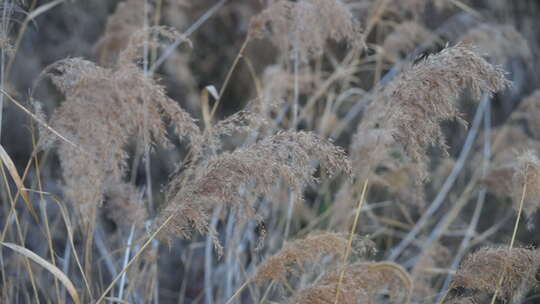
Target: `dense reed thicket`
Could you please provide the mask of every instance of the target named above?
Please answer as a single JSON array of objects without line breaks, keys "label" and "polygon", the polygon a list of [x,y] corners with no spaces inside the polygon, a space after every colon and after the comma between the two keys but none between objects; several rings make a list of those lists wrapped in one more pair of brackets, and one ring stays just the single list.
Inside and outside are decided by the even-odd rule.
[{"label": "dense reed thicket", "polygon": [[540,5],[536,1],[452,0],[211,0],[35,1],[2,0],[0,7],[0,303],[296,303],[300,304],[475,303],[538,303],[540,177],[540,56]]}]

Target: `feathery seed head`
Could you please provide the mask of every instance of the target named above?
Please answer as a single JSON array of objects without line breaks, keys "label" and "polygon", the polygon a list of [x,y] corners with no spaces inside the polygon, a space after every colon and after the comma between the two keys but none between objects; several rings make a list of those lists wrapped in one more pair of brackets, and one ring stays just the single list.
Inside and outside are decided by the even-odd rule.
[{"label": "feathery seed head", "polygon": [[501,68],[490,64],[480,56],[469,46],[459,44],[445,49],[439,53],[428,57],[417,64],[410,66],[385,88],[384,92],[391,114],[388,120],[388,125],[396,141],[402,145],[409,156],[418,164],[419,179],[424,181],[427,177],[427,163],[428,159],[425,152],[429,146],[438,146],[446,153],[447,147],[440,125],[445,120],[456,119],[466,125],[456,105],[456,101],[462,91],[468,87],[475,99],[479,98],[483,94],[491,95],[498,91],[502,90],[509,85]]},{"label": "feathery seed head", "polygon": [[[493,293],[498,289],[498,296],[500,299],[509,300],[532,287],[537,285],[537,281],[535,277],[537,269],[540,264],[540,256],[538,251],[528,248],[496,248],[484,247],[469,255],[460,266],[452,283],[451,288],[462,288],[471,289],[482,292]],[[503,278],[502,284],[499,285],[499,279]]]},{"label": "feathery seed head", "polygon": [[251,30],[252,35],[261,37],[269,34],[273,43],[286,54],[296,47],[302,60],[322,55],[327,39],[338,41],[346,40],[350,45],[362,46],[363,42],[358,24],[345,4],[340,0],[302,0],[294,2],[285,0],[278,0],[272,2],[269,6],[253,19]]}]

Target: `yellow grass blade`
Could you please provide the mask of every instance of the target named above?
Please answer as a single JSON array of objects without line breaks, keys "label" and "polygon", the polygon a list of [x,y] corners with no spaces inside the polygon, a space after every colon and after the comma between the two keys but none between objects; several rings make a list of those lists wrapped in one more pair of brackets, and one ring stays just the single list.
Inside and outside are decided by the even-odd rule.
[{"label": "yellow grass blade", "polygon": [[1,144],[0,147],[0,159],[1,163],[5,165],[8,170],[27,206],[34,218],[38,221],[38,216],[30,202],[28,195],[25,191],[25,188],[22,180],[12,160],[5,150]]},{"label": "yellow grass blade", "polygon": [[[352,244],[353,238],[355,234],[356,230],[356,226],[357,226],[361,209],[365,200],[366,193],[368,184],[368,179],[366,179],[363,186],[359,202],[357,208],[349,239],[343,261],[343,265],[345,265],[349,256]],[[335,299],[334,304],[339,304],[340,286],[343,280],[345,269],[343,269],[340,274],[338,283],[336,291],[336,295]]]},{"label": "yellow grass blade", "polygon": [[0,242],[0,244],[11,249],[16,252],[32,260],[46,269],[58,279],[66,288],[68,292],[72,298],[75,304],[81,304],[77,291],[75,287],[68,277],[58,268],[33,252],[25,248],[15,244],[11,243]]}]

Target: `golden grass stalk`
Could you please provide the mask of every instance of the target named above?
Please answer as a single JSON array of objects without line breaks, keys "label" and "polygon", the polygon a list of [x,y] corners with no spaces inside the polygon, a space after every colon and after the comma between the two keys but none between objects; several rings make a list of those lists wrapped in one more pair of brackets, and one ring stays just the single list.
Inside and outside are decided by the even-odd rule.
[{"label": "golden grass stalk", "polygon": [[[347,263],[356,229],[358,222],[359,216],[364,202],[368,184],[368,179],[366,179],[363,186],[360,198],[358,204],[350,234],[348,243],[346,251],[343,257],[343,266]],[[344,267],[340,274],[337,286],[335,299],[334,304],[338,304],[341,290],[341,286],[345,273],[345,269]]]}]

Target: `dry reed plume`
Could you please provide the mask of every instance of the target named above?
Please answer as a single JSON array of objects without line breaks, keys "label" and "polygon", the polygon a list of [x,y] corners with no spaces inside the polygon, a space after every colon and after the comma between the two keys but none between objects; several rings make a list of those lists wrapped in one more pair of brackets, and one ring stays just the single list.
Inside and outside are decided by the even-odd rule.
[{"label": "dry reed plume", "polygon": [[[320,233],[312,233],[302,239],[285,244],[277,253],[265,259],[263,263],[258,267],[254,278],[256,282],[261,283],[267,280],[286,281],[288,275],[295,272],[295,268],[303,269],[307,263],[316,263],[326,256],[331,255],[336,257],[340,257],[345,254],[348,243],[347,234],[322,232]],[[363,255],[373,250],[373,244],[366,240],[357,239],[353,247],[353,252],[359,255]]]},{"label": "dry reed plume", "polygon": [[523,199],[523,211],[528,218],[531,218],[532,214],[540,208],[540,161],[537,155],[534,151],[528,150],[518,156],[515,171],[513,178],[513,196],[514,208],[516,211],[520,209],[521,199]]},{"label": "dry reed plume", "polygon": [[163,222],[173,214],[172,221],[164,228],[168,233],[186,238],[190,238],[193,229],[202,234],[210,233],[214,237],[214,232],[208,229],[209,211],[220,205],[236,206],[245,211],[248,217],[254,217],[254,210],[250,202],[245,200],[244,196],[246,191],[250,191],[259,196],[269,195],[273,187],[281,181],[291,189],[297,200],[301,200],[303,185],[318,181],[313,175],[316,169],[315,163],[320,163],[330,177],[341,171],[350,174],[351,170],[350,163],[342,149],[312,133],[289,131],[266,137],[256,143],[232,152],[225,152],[214,157],[203,163],[193,171],[194,175],[189,178],[188,183],[184,183],[185,179],[178,178],[170,182],[166,195],[168,206],[162,211],[158,220],[158,224]]},{"label": "dry reed plume", "polygon": [[478,292],[485,292],[492,294],[497,290],[501,276],[503,280],[498,290],[498,297],[507,301],[522,295],[531,288],[537,285],[537,281],[535,277],[540,261],[539,254],[537,250],[526,248],[494,248],[484,247],[466,257],[460,266],[452,283],[452,288],[460,288],[471,289]]},{"label": "dry reed plume", "polygon": [[[99,63],[106,66],[114,64],[117,60],[118,55],[128,46],[130,38],[134,32],[142,30],[144,26],[145,12],[145,3],[142,1],[134,0],[131,0],[119,3],[114,13],[108,17],[104,34],[96,44],[96,52],[98,56]],[[151,14],[150,5],[147,5],[148,9],[146,13],[149,17]]]},{"label": "dry reed plume", "polygon": [[[128,144],[170,146],[166,129],[168,122],[173,126],[176,134],[182,138],[189,138],[195,152],[200,139],[200,131],[193,118],[173,100],[167,97],[163,88],[152,79],[145,76],[134,62],[136,50],[139,46],[137,41],[132,41],[129,47],[120,54],[119,63],[113,68],[100,67],[89,61],[77,58],[61,60],[49,67],[46,72],[56,87],[63,93],[65,100],[53,114],[49,121],[51,126],[63,134],[77,146],[75,147],[63,141],[58,141],[58,152],[60,156],[65,187],[64,191],[67,198],[81,207],[100,205],[103,199],[103,194],[116,184],[122,182],[127,169],[128,156],[126,150]],[[50,145],[56,138],[49,134],[43,140],[44,145]]]},{"label": "dry reed plume", "polygon": [[409,303],[413,287],[413,283],[409,275],[405,269],[397,264],[389,262],[358,262],[344,266],[344,278],[338,286],[339,278],[341,274],[341,270],[332,271],[326,274],[312,286],[300,290],[293,298],[293,303],[303,304],[314,303],[312,304],[335,303],[336,293],[337,288],[340,288],[340,293],[339,303],[347,304],[360,303],[376,303],[377,297],[385,294],[389,295],[391,303]]},{"label": "dry reed plume", "polygon": [[396,61],[403,58],[407,55],[412,53],[417,47],[423,43],[429,42],[435,38],[434,34],[432,33],[421,25],[415,22],[404,22],[397,25],[393,32],[386,37],[382,46],[386,56],[388,56],[390,60]]},{"label": "dry reed plume", "polygon": [[428,175],[428,158],[426,154],[426,149],[432,146],[436,146],[446,152],[448,148],[440,124],[446,120],[456,120],[466,125],[456,104],[457,99],[465,88],[469,88],[473,98],[478,99],[483,94],[491,95],[507,87],[508,83],[501,68],[490,64],[477,54],[474,49],[469,46],[459,44],[447,48],[407,68],[384,89],[383,96],[386,100],[389,113],[380,124],[389,131],[397,142],[404,147],[406,152],[418,166],[418,180],[425,180]]},{"label": "dry reed plume", "polygon": [[[0,213],[0,303],[171,303],[428,304],[532,303],[537,300],[540,251],[535,247],[539,228],[534,226],[540,206],[540,94],[538,90],[540,11],[539,1],[403,0],[208,0],[28,1],[4,0],[0,5]],[[521,229],[526,218],[529,230]]]},{"label": "dry reed plume", "polygon": [[521,34],[511,25],[498,25],[483,23],[468,31],[461,39],[462,43],[474,45],[482,52],[486,53],[491,60],[498,64],[503,64],[507,62],[509,58],[516,57],[520,57],[526,60],[532,56],[530,48],[527,42]]},{"label": "dry reed plume", "polygon": [[345,4],[340,0],[317,0],[309,1],[303,0],[295,2],[283,0],[271,1],[269,6],[253,19],[252,28],[253,34],[260,37],[269,35],[273,43],[285,53],[297,50],[303,60],[321,55],[328,39],[331,39],[338,42],[344,40],[355,46],[362,46],[362,39],[359,25]]},{"label": "dry reed plume", "polygon": [[451,261],[450,251],[445,247],[439,244],[436,244],[429,249],[421,253],[417,263],[411,271],[411,276],[414,283],[412,294],[413,303],[414,302],[422,303],[425,299],[429,299],[433,295],[437,293],[432,286],[435,279],[436,281],[437,275],[432,271],[435,269],[444,269]]},{"label": "dry reed plume", "polygon": [[[514,209],[519,211],[522,195],[523,197],[523,211],[528,219],[528,228],[532,228],[531,216],[535,213],[539,206],[537,197],[540,187],[538,175],[539,162],[536,151],[540,146],[539,138],[540,130],[536,116],[539,102],[538,93],[535,92],[524,99],[509,120],[509,125],[500,128],[494,133],[502,138],[502,148],[497,151],[494,158],[494,164],[486,177],[485,182],[491,191],[499,196],[512,198]],[[522,129],[525,127],[526,132]]]},{"label": "dry reed plume", "polygon": [[518,121],[524,122],[526,126],[526,130],[534,140],[540,140],[540,121],[538,118],[540,114],[540,90],[536,90],[522,101],[512,116],[513,120]]}]

